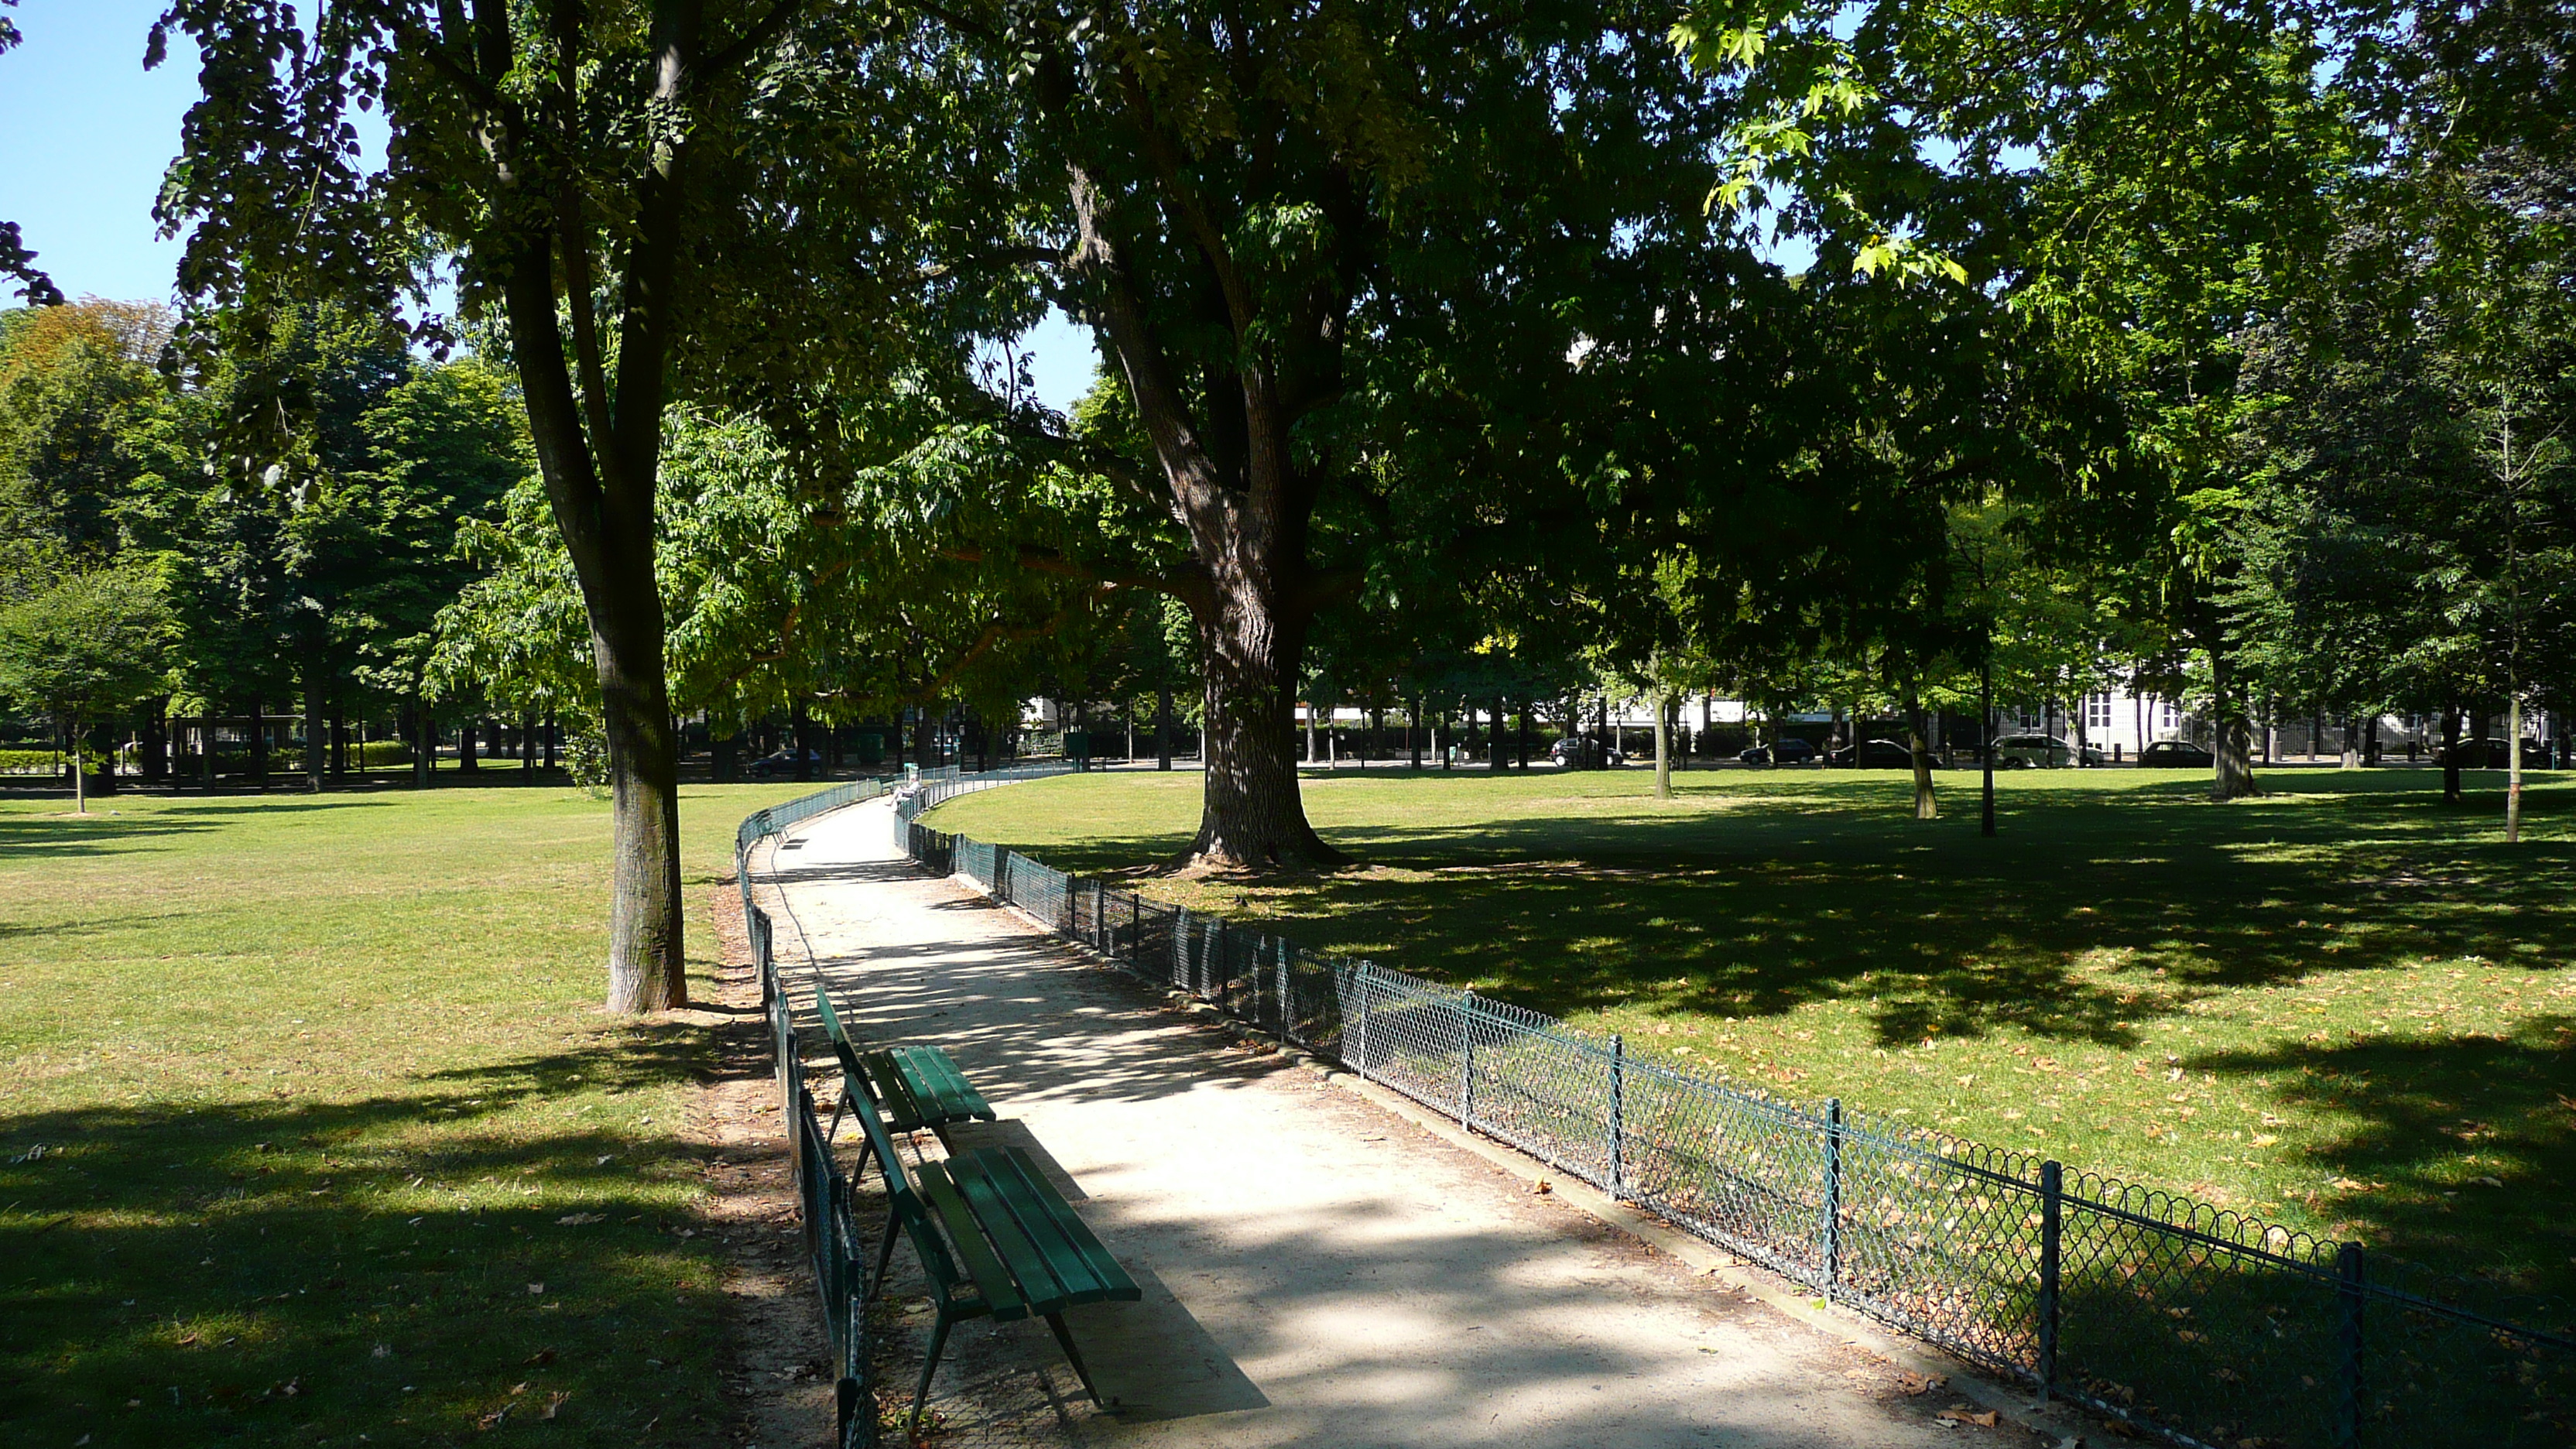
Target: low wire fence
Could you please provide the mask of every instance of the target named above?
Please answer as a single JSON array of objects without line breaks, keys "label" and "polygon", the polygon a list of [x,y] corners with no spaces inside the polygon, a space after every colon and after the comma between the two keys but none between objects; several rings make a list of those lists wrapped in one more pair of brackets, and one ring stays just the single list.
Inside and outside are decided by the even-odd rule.
[{"label": "low wire fence", "polygon": [[1212,915],[1155,902],[993,845],[920,825],[914,817],[951,796],[999,782],[924,783],[895,804],[897,845],[933,872],[959,875],[1062,935],[1389,1088],[1705,1239],[2002,1375],[2194,1449],[2493,1449],[2576,1443],[2576,1333],[2562,1304],[2507,1299],[2494,1285],[2448,1278],[2171,1194],[1846,1110],[1838,1100],[1804,1105],[1627,1056],[1623,1042],[1470,991],[1315,951]]}]

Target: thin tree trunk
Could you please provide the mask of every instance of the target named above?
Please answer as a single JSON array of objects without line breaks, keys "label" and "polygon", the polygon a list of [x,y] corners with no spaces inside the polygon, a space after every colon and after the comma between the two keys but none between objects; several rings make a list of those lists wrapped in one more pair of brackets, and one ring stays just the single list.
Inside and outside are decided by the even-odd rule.
[{"label": "thin tree trunk", "polygon": [[1172,691],[1166,682],[1159,688],[1155,732],[1158,771],[1167,772],[1171,770],[1173,753],[1171,735]]},{"label": "thin tree trunk", "polygon": [[1488,742],[1488,768],[1490,773],[1500,773],[1508,770],[1509,762],[1505,738],[1505,716],[1503,698],[1498,693],[1490,699]]},{"label": "thin tree trunk", "polygon": [[1418,772],[1422,766],[1422,748],[1419,730],[1422,723],[1422,699],[1418,692],[1410,698],[1406,719],[1406,742],[1409,769]]},{"label": "thin tree trunk", "polygon": [[1655,796],[1660,799],[1671,799],[1671,763],[1670,756],[1671,734],[1667,724],[1670,701],[1669,697],[1659,694],[1653,697],[1655,709],[1654,736],[1655,760]]},{"label": "thin tree trunk", "polygon": [[1991,657],[1992,642],[1989,628],[1980,666],[1981,704],[1980,724],[1981,784],[1981,835],[1990,838],[1996,835],[1995,776],[1995,719]]},{"label": "thin tree trunk", "polygon": [[2460,804],[2463,799],[2459,745],[2461,736],[2462,712],[2456,705],[2445,705],[2442,717],[2443,743],[2440,756],[2443,773],[2443,799],[2446,804]]},{"label": "thin tree trunk", "polygon": [[169,779],[172,773],[170,765],[170,721],[167,713],[168,696],[160,696],[150,701],[146,707],[147,730],[142,762],[143,779],[147,782],[157,782]]},{"label": "thin tree trunk", "polygon": [[322,671],[318,658],[307,658],[303,693],[305,742],[304,759],[308,790],[319,794],[325,787],[328,759],[327,712],[321,679]]},{"label": "thin tree trunk", "polygon": [[427,700],[415,697],[415,758],[413,766],[415,785],[426,789],[434,783],[435,759],[438,737],[434,713]]},{"label": "thin tree trunk", "polygon": [[86,814],[87,795],[84,764],[84,731],[79,720],[75,718],[66,723],[66,740],[75,797],[76,814]]},{"label": "thin tree trunk", "polygon": [[2518,691],[2509,696],[2507,715],[2508,743],[2508,785],[2506,807],[2505,839],[2508,844],[2519,843],[2522,807],[2523,775],[2522,702]]},{"label": "thin tree trunk", "polygon": [[250,701],[250,725],[247,741],[249,768],[253,789],[264,792],[268,768],[269,742],[265,726],[264,701],[254,696]]}]

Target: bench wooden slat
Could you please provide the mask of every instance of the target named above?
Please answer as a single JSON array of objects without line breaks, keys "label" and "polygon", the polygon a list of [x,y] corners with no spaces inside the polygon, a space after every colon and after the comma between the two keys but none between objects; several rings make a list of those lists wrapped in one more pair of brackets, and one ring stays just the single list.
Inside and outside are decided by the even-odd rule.
[{"label": "bench wooden slat", "polygon": [[914,1096],[902,1073],[886,1053],[871,1053],[863,1059],[869,1093],[884,1110],[894,1131],[912,1132],[937,1121]]},{"label": "bench wooden slat", "polygon": [[990,1171],[1007,1198],[1037,1205],[1045,1212],[1049,1229],[1060,1238],[1065,1251],[1096,1287],[1097,1295],[1081,1301],[1138,1301],[1142,1291],[1032,1161],[1018,1150],[980,1150],[994,1160]]},{"label": "bench wooden slat", "polygon": [[982,1296],[988,1314],[1000,1322],[1029,1317],[1031,1310],[1011,1273],[1003,1266],[977,1225],[973,1211],[954,1184],[944,1163],[921,1163],[912,1174],[925,1204],[938,1219],[944,1236],[961,1261],[967,1275]]},{"label": "bench wooden slat", "polygon": [[947,1160],[950,1175],[1028,1301],[1031,1312],[1045,1316],[1090,1299],[1081,1295],[1089,1279],[1077,1269],[1069,1279],[1058,1254],[1049,1252],[1048,1234],[1043,1226],[1027,1224],[1010,1207],[992,1177],[991,1164],[981,1152]]},{"label": "bench wooden slat", "polygon": [[904,1070],[908,1082],[935,1100],[950,1121],[969,1117],[987,1121],[996,1120],[997,1114],[966,1078],[946,1051],[935,1046],[923,1047],[895,1047],[893,1054]]}]

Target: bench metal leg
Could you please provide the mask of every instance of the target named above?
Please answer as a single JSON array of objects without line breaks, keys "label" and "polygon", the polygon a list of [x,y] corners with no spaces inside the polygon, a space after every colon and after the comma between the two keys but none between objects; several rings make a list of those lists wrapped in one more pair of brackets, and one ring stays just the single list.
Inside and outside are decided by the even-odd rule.
[{"label": "bench metal leg", "polygon": [[1095,1406],[1106,1410],[1107,1406],[1102,1400],[1060,1314],[1045,1314],[1046,1320],[1072,1368]]},{"label": "bench metal leg", "polygon": [[889,1269],[896,1239],[900,1231],[899,1210],[891,1208],[881,1233],[881,1247],[875,1271],[868,1281],[865,1291],[865,1300],[872,1302],[882,1287]]},{"label": "bench metal leg", "polygon": [[917,1435],[919,1420],[924,1409],[932,1377],[944,1351],[944,1346],[952,1321],[943,1307],[937,1320],[928,1350],[924,1367],[907,1423],[907,1433]]}]

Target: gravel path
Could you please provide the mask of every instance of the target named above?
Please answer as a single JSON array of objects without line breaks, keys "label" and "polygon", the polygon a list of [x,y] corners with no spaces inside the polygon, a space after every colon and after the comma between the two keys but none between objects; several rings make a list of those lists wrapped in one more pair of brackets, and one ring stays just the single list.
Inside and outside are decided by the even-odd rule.
[{"label": "gravel path", "polygon": [[[1936,1420],[1944,1395],[1906,1395],[1891,1364],[1696,1279],[1670,1258],[1531,1187],[1537,1171],[1515,1176],[1275,1057],[1238,1047],[1131,976],[1093,964],[957,881],[929,879],[890,847],[889,805],[881,800],[809,821],[769,855],[788,978],[800,933],[857,1034],[874,1043],[935,1042],[947,1048],[1005,1117],[981,1132],[1031,1148],[1146,1292],[1143,1303],[1080,1309],[1068,1318],[1113,1412],[1092,1409],[1041,1323],[963,1325],[932,1388],[944,1444],[1180,1446],[1868,1446],[2034,1443],[2028,1433]],[[930,1316],[898,1302],[884,1315],[903,1340],[891,1364],[907,1400]],[[897,1295],[922,1291],[908,1245],[898,1249]]]}]

